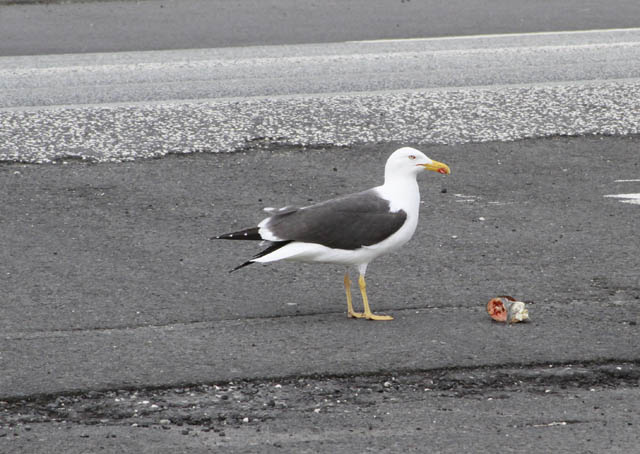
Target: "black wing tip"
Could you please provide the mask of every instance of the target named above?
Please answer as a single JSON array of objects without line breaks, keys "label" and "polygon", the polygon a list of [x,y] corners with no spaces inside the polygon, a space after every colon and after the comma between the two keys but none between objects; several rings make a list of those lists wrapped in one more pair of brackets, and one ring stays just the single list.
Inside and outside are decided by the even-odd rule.
[{"label": "black wing tip", "polygon": [[229,271],[229,273],[231,273],[251,264],[254,263],[253,261],[249,260],[234,268]]},{"label": "black wing tip", "polygon": [[259,232],[259,227],[251,228],[235,232],[228,233],[209,238],[212,240],[220,239],[235,240],[263,240]]},{"label": "black wing tip", "polygon": [[292,242],[290,241],[283,241],[281,242],[277,242],[272,244],[267,248],[259,253],[253,256],[253,258],[245,262],[229,271],[231,273],[251,264],[256,263],[255,260],[268,254]]}]

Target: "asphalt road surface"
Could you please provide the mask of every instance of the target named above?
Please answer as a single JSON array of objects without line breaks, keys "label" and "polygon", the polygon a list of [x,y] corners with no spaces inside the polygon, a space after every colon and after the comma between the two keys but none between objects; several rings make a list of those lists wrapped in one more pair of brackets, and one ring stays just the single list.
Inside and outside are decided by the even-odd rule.
[{"label": "asphalt road surface", "polygon": [[[488,453],[497,446],[539,450],[551,443],[568,453],[578,442],[586,449],[625,452],[638,442],[638,278],[637,207],[605,195],[637,192],[638,178],[637,137],[593,137],[426,147],[425,152],[452,165],[452,176],[426,175],[421,184],[424,201],[419,231],[405,250],[371,264],[368,289],[374,310],[397,317],[388,324],[346,319],[341,268],[290,264],[254,266],[233,274],[226,272],[258,250],[257,244],[209,241],[211,235],[256,223],[263,205],[314,201],[377,183],[390,145],[314,150],[277,149],[222,155],[204,154],[119,164],[3,165],[2,186],[11,197],[2,207],[4,292],[1,348],[3,373],[0,386],[6,399],[2,443],[6,448],[45,453],[53,441],[80,451],[88,445],[133,450],[149,439],[148,452],[188,440],[195,451],[222,444],[232,453],[268,449],[347,451],[371,445],[375,449],[420,449],[429,442],[449,453],[481,440]],[[507,327],[490,321],[483,308],[490,297],[507,293],[530,302],[531,323]],[[474,397],[455,399],[465,388],[437,385],[441,373],[475,374],[507,367],[522,368],[498,380],[470,380]],[[382,386],[395,378],[409,384],[390,394],[361,402],[353,389]],[[210,387],[157,395],[148,389],[220,382],[223,392]],[[470,431],[459,443],[450,444],[451,429],[442,431],[441,424]],[[291,392],[280,398],[268,394],[282,381]],[[547,378],[543,373],[551,365],[571,378]],[[143,393],[101,394],[95,390],[139,389]],[[266,387],[259,405],[253,401],[254,387]],[[435,378],[436,392],[415,398]],[[59,393],[95,393],[65,401]],[[228,406],[211,406],[210,398],[234,401]],[[19,398],[43,394],[51,396],[24,402]],[[236,389],[227,381],[252,380]],[[359,377],[370,377],[367,385],[359,384]],[[134,399],[136,406],[119,407]],[[493,417],[483,418],[481,407]]]},{"label": "asphalt road surface", "polygon": [[[0,277],[0,452],[392,452],[634,452],[640,441],[639,244],[637,240],[640,185],[637,30],[588,33],[247,48],[0,58]],[[394,315],[394,322],[378,323],[347,319],[340,267],[292,264],[254,265],[232,274],[226,272],[259,250],[258,244],[211,241],[213,235],[256,224],[264,207],[309,203],[380,184],[385,157],[398,145],[413,145],[451,166],[451,176],[422,175],[421,221],[415,236],[403,250],[370,264],[367,286],[373,310]],[[22,36],[29,53],[48,51],[129,49],[133,32],[166,18],[149,7],[175,8],[175,3],[133,2],[106,9],[138,21],[142,27],[112,28],[93,22],[99,32],[93,39],[82,24],[63,47],[56,38],[63,12],[88,12],[108,4],[0,6],[0,32]],[[630,26],[634,4],[612,8],[582,2],[570,14],[578,28]],[[508,327],[490,320],[483,308],[490,297],[508,293],[527,302],[532,321]],[[241,45],[256,39],[262,43],[295,42],[296,20],[267,40],[254,14],[242,19],[257,24],[228,35],[247,40],[203,45]],[[555,29],[555,19],[570,16],[534,3],[526,18]],[[450,24],[477,23],[476,34],[492,21],[475,10],[466,15],[444,16]],[[489,31],[526,31],[529,22],[502,19]],[[369,38],[355,27],[353,37],[330,31],[328,41]],[[207,21],[206,10],[192,10],[194,33]],[[374,37],[427,36],[403,30]],[[183,43],[165,22],[166,42]],[[140,5],[147,8],[148,22],[134,14]],[[398,7],[423,8],[419,2],[404,2]],[[240,2],[245,9],[268,2]]]},{"label": "asphalt road surface", "polygon": [[0,55],[26,55],[60,53],[205,48],[254,45],[337,42],[355,40],[434,37],[463,35],[638,27],[640,4],[633,0],[616,0],[605,2],[594,0],[566,0],[552,4],[545,0],[486,0],[470,2],[462,0],[439,1],[381,0],[328,0],[322,1],[296,0],[170,0],[73,2],[36,4],[30,1],[0,1]]}]

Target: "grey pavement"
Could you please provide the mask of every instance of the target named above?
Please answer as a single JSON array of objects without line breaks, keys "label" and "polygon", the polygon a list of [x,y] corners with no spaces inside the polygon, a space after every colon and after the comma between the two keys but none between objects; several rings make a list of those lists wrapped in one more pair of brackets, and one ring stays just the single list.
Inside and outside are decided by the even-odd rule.
[{"label": "grey pavement", "polygon": [[[290,149],[220,155],[210,154],[117,164],[41,166],[3,165],[1,186],[11,197],[1,206],[3,239],[0,273],[4,277],[1,393],[3,397],[137,386],[150,386],[315,374],[347,374],[522,363],[568,363],[597,360],[637,361],[640,343],[636,308],[640,297],[638,277],[637,208],[604,195],[637,191],[639,183],[615,183],[638,177],[637,138],[597,137],[426,147],[426,153],[451,165],[452,178],[429,175],[422,180],[424,206],[419,230],[407,249],[370,265],[369,290],[374,310],[395,314],[396,321],[385,324],[346,319],[340,267],[291,264],[256,265],[231,275],[227,271],[259,250],[257,243],[209,241],[210,236],[254,224],[262,218],[261,207],[307,203],[379,184],[384,161],[392,147],[385,145],[300,152]],[[531,302],[532,323],[508,328],[491,322],[483,309],[492,296],[506,293]]]},{"label": "grey pavement", "polygon": [[[0,273],[3,277],[0,397],[0,448],[8,452],[92,451],[119,452],[350,452],[367,448],[374,451],[457,452],[473,448],[475,452],[537,452],[553,448],[558,452],[631,452],[637,444],[639,359],[637,207],[605,195],[638,192],[638,137],[561,138],[422,147],[427,153],[452,165],[452,176],[427,175],[421,181],[423,201],[419,231],[404,250],[371,263],[367,279],[373,309],[397,317],[389,323],[347,319],[340,267],[296,264],[254,265],[232,275],[226,271],[259,250],[258,244],[209,241],[211,235],[256,223],[265,204],[304,203],[369,186],[379,181],[389,145],[300,151],[286,148],[223,154],[203,154],[117,164],[3,165],[0,169],[0,185],[9,196],[0,208],[3,238]],[[528,302],[532,322],[507,327],[491,321],[483,309],[489,298],[506,292]]]},{"label": "grey pavement", "polygon": [[15,424],[0,433],[0,446],[11,452],[48,453],[53,450],[68,453],[101,452],[173,453],[178,452],[201,453],[215,452],[252,453],[293,452],[297,453],[406,452],[488,453],[575,452],[635,453],[638,440],[638,393],[633,381],[638,379],[638,368],[627,364],[582,367],[573,365],[551,367],[547,365],[529,368],[466,369],[413,374],[319,379],[302,378],[261,382],[239,382],[164,390],[98,393],[82,396],[59,397],[54,401],[21,405],[5,405],[4,410],[20,408],[23,412],[7,416]]},{"label": "grey pavement", "polygon": [[273,44],[317,43],[375,39],[413,38],[483,34],[619,28],[637,27],[640,14],[640,4],[633,0],[616,0],[605,2],[594,0],[567,0],[550,5],[546,0],[486,0],[470,2],[462,0],[447,1],[327,0],[320,2],[304,0],[169,0],[66,2],[46,2],[42,4],[18,4],[34,2],[9,2],[2,0],[0,4],[0,55],[31,55],[36,54],[203,48]]},{"label": "grey pavement", "polygon": [[[3,58],[0,185],[0,273],[3,287],[0,320],[0,452],[89,451],[128,452],[353,452],[357,451],[510,452],[630,452],[637,446],[639,337],[637,307],[640,295],[637,231],[638,206],[631,197],[639,192],[637,31],[326,45],[239,48],[237,61],[224,50]],[[254,265],[231,275],[227,271],[259,250],[258,244],[210,241],[212,235],[256,224],[264,206],[309,203],[379,184],[386,156],[398,145],[413,145],[451,166],[452,176],[424,175],[420,182],[423,201],[419,229],[406,249],[372,263],[368,273],[368,291],[374,311],[395,315],[393,323],[377,323],[346,319],[341,267],[291,264]],[[507,293],[528,302],[532,322],[508,327],[491,321],[483,309],[489,297]],[[222,86],[239,73],[246,77],[236,95],[208,89],[203,100],[185,75],[214,73],[219,66]],[[404,82],[390,88],[357,80],[362,68],[374,74],[375,60]],[[289,60],[312,70],[299,85],[278,84],[287,68],[274,61],[287,52]],[[314,71],[333,62],[348,69],[347,82],[335,84],[330,71],[314,78]],[[425,56],[457,69],[457,75],[424,65]],[[436,74],[411,84],[416,73]],[[57,83],[34,91],[51,77]]]}]

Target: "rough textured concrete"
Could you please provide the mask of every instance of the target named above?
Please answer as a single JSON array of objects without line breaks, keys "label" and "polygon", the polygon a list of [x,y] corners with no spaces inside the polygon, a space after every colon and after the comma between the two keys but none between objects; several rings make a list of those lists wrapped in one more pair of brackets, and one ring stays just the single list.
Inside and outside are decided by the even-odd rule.
[{"label": "rough textured concrete", "polygon": [[47,453],[54,449],[70,453],[93,451],[110,452],[231,452],[235,453],[310,452],[349,453],[359,451],[382,452],[488,452],[633,452],[638,442],[637,426],[640,422],[638,403],[640,372],[637,365],[613,363],[605,365],[575,365],[510,368],[440,370],[416,374],[314,378],[207,385],[163,390],[118,391],[71,396],[37,401],[1,403],[0,447],[12,452]]},{"label": "rough textured concrete", "polygon": [[614,134],[634,134],[639,132],[640,114],[637,101],[640,97],[640,84],[636,81],[621,82],[573,83],[548,86],[534,86],[463,89],[339,96],[313,96],[272,100],[252,99],[219,102],[81,107],[37,111],[13,110],[0,112],[3,129],[0,133],[0,160],[36,163],[62,161],[70,159],[104,162],[114,162],[179,154],[240,151],[278,146],[297,148],[332,146],[351,146],[366,143],[389,143],[446,144],[517,139],[553,135]]},{"label": "rough textured concrete", "polygon": [[348,146],[367,143],[458,143],[517,139],[555,135],[612,134],[621,135],[639,133],[640,31],[632,31],[442,39],[407,42],[265,47],[138,53],[0,58],[0,143],[0,160],[38,163],[73,158],[104,162],[163,156],[170,153],[223,152],[274,146]]}]

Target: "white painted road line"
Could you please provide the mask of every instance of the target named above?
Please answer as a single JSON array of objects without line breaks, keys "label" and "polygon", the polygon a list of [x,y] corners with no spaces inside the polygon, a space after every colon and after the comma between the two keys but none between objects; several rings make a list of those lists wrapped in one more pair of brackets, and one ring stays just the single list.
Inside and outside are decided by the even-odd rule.
[{"label": "white painted road line", "polygon": [[483,34],[456,36],[435,37],[421,38],[389,39],[365,40],[348,41],[348,42],[359,43],[384,42],[404,42],[413,41],[418,42],[442,40],[446,40],[457,41],[467,39],[490,38],[502,38],[506,36],[515,38],[539,36],[541,37],[556,36],[578,36],[582,37],[591,34],[596,35],[600,35],[608,33],[623,33],[628,32],[633,33],[640,32],[640,28],[633,27],[627,28],[616,28],[602,29],[580,30],[556,31],[535,32],[523,33],[491,34]]},{"label": "white painted road line", "polygon": [[619,194],[605,195],[604,197],[621,199],[620,202],[624,203],[640,205],[640,193],[630,193],[628,194]]}]

